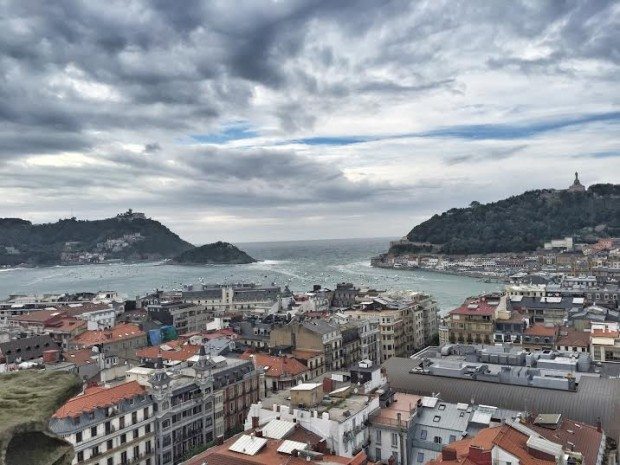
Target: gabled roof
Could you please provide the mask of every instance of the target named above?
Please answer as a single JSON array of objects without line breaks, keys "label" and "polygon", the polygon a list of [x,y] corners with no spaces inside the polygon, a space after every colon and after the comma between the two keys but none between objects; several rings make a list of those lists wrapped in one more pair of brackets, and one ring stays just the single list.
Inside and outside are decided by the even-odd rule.
[{"label": "gabled roof", "polygon": [[603,434],[594,426],[568,419],[561,419],[560,423],[553,429],[548,428],[534,424],[528,422],[527,427],[533,430],[548,440],[562,445],[567,449],[574,448],[575,451],[583,454],[584,461],[582,465],[596,465],[598,454],[603,438]]},{"label": "gabled roof", "polygon": [[261,368],[265,370],[265,375],[274,378],[279,378],[285,376],[296,376],[308,371],[307,367],[296,359],[291,357],[281,356],[273,356],[259,353],[251,354],[245,353],[239,358],[246,359],[251,359],[257,369]]},{"label": "gabled roof", "polygon": [[143,359],[149,359],[156,360],[161,354],[162,360],[177,361],[186,361],[197,354],[201,347],[198,345],[187,344],[176,347],[169,350],[162,349],[165,344],[161,346],[153,346],[141,348],[136,351],[136,356]]},{"label": "gabled roof", "polygon": [[45,323],[55,318],[59,318],[65,314],[61,311],[56,309],[47,309],[45,310],[36,310],[26,314],[18,315],[20,316],[11,317],[11,320],[14,321],[26,323]]},{"label": "gabled roof", "polygon": [[[486,299],[482,298],[477,298],[473,299],[467,299],[464,304],[449,312],[451,316],[455,314],[462,315],[472,315],[493,316],[498,308],[498,305],[490,305]],[[498,300],[493,300],[494,304]]]},{"label": "gabled roof", "polygon": [[142,336],[145,336],[146,333],[140,329],[139,325],[128,323],[120,323],[112,328],[105,330],[89,330],[73,338],[73,342],[79,346],[86,347],[90,347],[99,344],[111,343]]},{"label": "gabled roof", "polygon": [[558,332],[558,326],[549,326],[542,324],[534,324],[524,330],[522,334],[532,336],[555,337]]},{"label": "gabled roof", "polygon": [[560,331],[560,335],[556,343],[559,346],[582,347],[588,347],[590,340],[590,333],[583,331],[579,331],[572,328],[562,328]]},{"label": "gabled roof", "polygon": [[146,389],[136,381],[126,383],[109,388],[96,387],[86,391],[85,393],[72,398],[59,408],[53,416],[55,418],[77,417],[84,413],[93,411],[99,408],[108,407],[117,404],[123,400],[127,400],[140,395],[146,395]]}]

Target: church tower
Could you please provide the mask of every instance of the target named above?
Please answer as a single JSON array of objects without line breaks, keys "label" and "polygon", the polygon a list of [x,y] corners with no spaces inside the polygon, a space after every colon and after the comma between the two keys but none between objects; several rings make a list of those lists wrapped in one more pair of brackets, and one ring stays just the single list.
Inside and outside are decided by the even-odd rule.
[{"label": "church tower", "polygon": [[568,189],[571,192],[585,192],[585,188],[580,182],[578,176],[578,172],[575,172],[575,179],[573,183]]}]

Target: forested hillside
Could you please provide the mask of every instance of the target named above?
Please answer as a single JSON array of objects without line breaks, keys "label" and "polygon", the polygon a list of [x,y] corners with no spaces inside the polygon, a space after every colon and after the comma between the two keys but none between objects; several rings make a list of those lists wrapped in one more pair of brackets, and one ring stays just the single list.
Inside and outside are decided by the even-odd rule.
[{"label": "forested hillside", "polygon": [[[620,184],[600,184],[591,186],[586,192],[572,192],[565,190],[539,190],[531,191],[496,202],[485,204],[474,202],[467,208],[453,208],[414,227],[406,236],[410,242],[435,244],[434,250],[449,254],[465,254],[530,251],[542,246],[545,241],[571,235],[586,239],[620,235]],[[390,252],[395,254],[419,251],[419,246],[406,244],[391,247]]]}]

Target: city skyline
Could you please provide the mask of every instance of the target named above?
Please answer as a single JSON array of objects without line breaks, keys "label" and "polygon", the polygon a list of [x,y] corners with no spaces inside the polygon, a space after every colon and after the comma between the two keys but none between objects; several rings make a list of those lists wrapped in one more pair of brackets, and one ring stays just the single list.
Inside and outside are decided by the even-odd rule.
[{"label": "city skyline", "polygon": [[0,1],[0,122],[0,194],[3,199],[0,217],[20,217],[39,223],[74,216],[84,219],[105,218],[130,208],[157,219],[191,243],[205,243],[220,239],[233,242],[360,237],[400,237],[433,214],[474,201],[489,202],[538,188],[568,188],[577,170],[584,185],[615,181],[620,168],[618,81],[620,5],[614,2],[464,3],[357,2],[354,6],[315,1],[223,3],[185,2],[183,11],[168,3],[132,2],[101,5],[65,1],[46,4]]}]

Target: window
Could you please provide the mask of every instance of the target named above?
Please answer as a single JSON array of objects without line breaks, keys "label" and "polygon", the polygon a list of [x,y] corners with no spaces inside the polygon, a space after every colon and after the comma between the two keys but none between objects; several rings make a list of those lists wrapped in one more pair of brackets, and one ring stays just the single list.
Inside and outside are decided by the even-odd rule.
[{"label": "window", "polygon": [[78,443],[82,442],[82,433],[81,431],[76,433],[76,443]]},{"label": "window", "polygon": [[375,451],[375,455],[374,460],[377,461],[381,460],[381,450],[380,448],[376,448]]},{"label": "window", "polygon": [[434,443],[439,444],[443,443],[442,442],[442,438],[439,436],[435,436],[434,439]]},{"label": "window", "polygon": [[123,444],[127,442],[127,440],[126,433],[123,433],[120,438],[121,445],[122,444]]},{"label": "window", "polygon": [[132,424],[136,424],[138,421],[137,416],[137,412],[135,411],[133,412],[132,413]]},{"label": "window", "polygon": [[444,410],[446,409],[446,405],[444,404],[440,404],[438,408],[439,411]]},{"label": "window", "polygon": [[121,454],[121,463],[126,463],[128,460],[127,455],[127,451],[123,451]]},{"label": "window", "polygon": [[441,416],[437,415],[436,414],[433,418],[433,422],[439,422],[441,420]]},{"label": "window", "polygon": [[151,432],[151,426],[150,424],[146,424],[145,427],[145,434],[147,434]]},{"label": "window", "polygon": [[137,439],[139,435],[139,428],[137,428],[133,430],[133,439]]},{"label": "window", "polygon": [[377,444],[381,444],[381,430],[377,430],[376,433],[376,442]]},{"label": "window", "polygon": [[397,433],[392,433],[391,436],[391,442],[392,446],[397,446],[398,444],[398,437]]},{"label": "window", "polygon": [[107,450],[111,450],[113,447],[113,441],[114,440],[110,439],[108,440],[107,441]]},{"label": "window", "polygon": [[416,462],[419,463],[424,463],[424,453],[420,452],[418,452],[417,455]]},{"label": "window", "polygon": [[91,427],[91,437],[96,437],[97,435],[97,426],[93,426],[95,427]]},{"label": "window", "polygon": [[427,430],[421,430],[420,433],[420,439],[425,440],[427,439]]},{"label": "window", "polygon": [[456,436],[454,435],[450,435],[449,440],[450,443],[454,442],[455,440],[456,442]]},{"label": "window", "polygon": [[83,451],[79,451],[77,454],[77,461],[79,462],[83,462],[84,460],[84,455]]},{"label": "window", "polygon": [[148,407],[147,407],[143,409],[143,418],[146,419],[147,419],[149,415],[148,412]]}]

